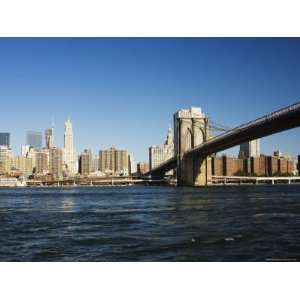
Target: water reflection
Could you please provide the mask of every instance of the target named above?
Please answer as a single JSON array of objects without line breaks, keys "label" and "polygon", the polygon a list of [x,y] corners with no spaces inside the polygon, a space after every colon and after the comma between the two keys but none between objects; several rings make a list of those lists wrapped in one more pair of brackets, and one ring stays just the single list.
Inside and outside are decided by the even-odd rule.
[{"label": "water reflection", "polygon": [[75,200],[73,196],[71,195],[66,195],[68,196],[63,196],[62,199],[62,204],[61,208],[63,212],[67,213],[72,212],[74,212],[74,208],[75,204],[74,205]]}]

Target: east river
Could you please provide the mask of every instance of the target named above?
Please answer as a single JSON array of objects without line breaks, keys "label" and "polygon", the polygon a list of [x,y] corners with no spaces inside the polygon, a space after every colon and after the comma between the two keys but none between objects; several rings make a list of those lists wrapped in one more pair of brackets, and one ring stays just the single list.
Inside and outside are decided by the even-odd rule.
[{"label": "east river", "polygon": [[138,187],[40,188],[0,189],[0,261],[87,261],[91,262],[116,261],[254,261],[300,260],[300,185],[266,185],[264,186],[220,186],[204,188],[150,187]]}]

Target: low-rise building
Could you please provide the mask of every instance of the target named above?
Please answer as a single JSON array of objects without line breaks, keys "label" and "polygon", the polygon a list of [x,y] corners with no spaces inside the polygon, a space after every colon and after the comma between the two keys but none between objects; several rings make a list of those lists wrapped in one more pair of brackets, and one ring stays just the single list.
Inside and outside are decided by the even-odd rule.
[{"label": "low-rise building", "polygon": [[292,159],[286,157],[272,156],[266,156],[262,155],[259,157],[243,158],[245,159],[224,156],[220,157],[212,157],[212,175],[217,176],[233,176],[238,175],[261,176],[275,176],[294,175],[295,171],[294,162]]}]

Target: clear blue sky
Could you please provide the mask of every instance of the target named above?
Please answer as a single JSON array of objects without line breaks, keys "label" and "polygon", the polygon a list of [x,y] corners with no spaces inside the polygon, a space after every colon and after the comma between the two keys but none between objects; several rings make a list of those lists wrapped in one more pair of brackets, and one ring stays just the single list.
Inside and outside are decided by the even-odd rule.
[{"label": "clear blue sky", "polygon": [[[0,98],[1,108],[0,131],[10,131],[14,153],[19,153],[21,145],[25,143],[25,130],[41,130],[50,127],[52,118],[55,120],[55,142],[61,147],[63,143],[63,123],[68,116],[72,118],[77,152],[89,147],[94,151],[112,146],[127,149],[134,154],[136,161],[148,159],[148,145],[163,143],[174,112],[179,109],[199,105],[213,121],[229,126],[235,126],[300,100],[300,39],[231,39],[197,38],[145,39],[111,38],[75,39],[71,38],[19,39],[0,38]],[[300,152],[300,129],[294,129],[262,140],[262,152],[269,153],[276,149],[296,155]]]}]

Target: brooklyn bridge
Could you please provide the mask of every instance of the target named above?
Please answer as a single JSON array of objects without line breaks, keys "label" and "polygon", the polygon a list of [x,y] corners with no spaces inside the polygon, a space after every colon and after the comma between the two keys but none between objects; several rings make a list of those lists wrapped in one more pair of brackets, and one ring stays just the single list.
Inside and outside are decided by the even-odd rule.
[{"label": "brooklyn bridge", "polygon": [[158,179],[164,177],[166,172],[174,169],[177,179],[177,185],[182,186],[205,186],[212,183],[211,156],[216,153],[247,142],[300,126],[300,102],[298,102],[252,121],[248,122],[228,131],[213,137],[210,128],[210,121],[201,110],[197,108],[185,109],[179,111],[174,114],[174,139],[175,153],[173,157],[150,171],[145,176]]}]

